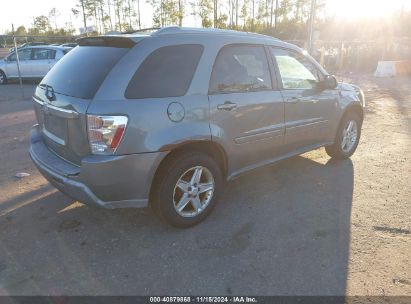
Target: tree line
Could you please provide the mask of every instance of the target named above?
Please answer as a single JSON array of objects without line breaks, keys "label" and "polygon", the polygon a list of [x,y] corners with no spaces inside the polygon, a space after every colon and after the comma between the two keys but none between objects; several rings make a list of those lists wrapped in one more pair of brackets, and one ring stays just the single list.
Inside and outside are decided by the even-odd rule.
[{"label": "tree line", "polygon": [[[183,26],[185,20],[189,17],[194,18],[203,27],[209,27],[256,32],[275,36],[284,39],[306,39],[308,34],[308,28],[313,2],[314,4],[315,18],[314,22],[315,30],[319,30],[322,39],[349,39],[365,37],[378,37],[382,31],[401,36],[411,37],[411,12],[399,11],[387,21],[376,20],[372,25],[366,20],[349,21],[345,20],[336,20],[325,15],[326,0],[262,0],[103,0],[78,0],[71,10],[71,18],[80,20],[84,28],[92,28],[93,34],[103,34],[110,31],[131,32],[146,27],[161,27],[173,25]],[[73,19],[58,27],[58,21],[60,14],[57,9],[53,8],[48,15],[34,17],[32,25],[28,30],[21,26],[17,28],[16,34],[25,35],[73,35],[76,31],[73,26]],[[142,10],[145,6],[151,6],[153,11],[152,23],[148,25],[143,25],[141,19]]]},{"label": "tree line", "polygon": [[[185,0],[78,0],[76,6],[71,10],[74,15],[82,19],[84,29],[91,24],[96,32],[101,33],[112,31],[126,32],[142,28],[141,15],[141,8],[145,5],[149,5],[153,8],[152,27],[158,27],[176,25],[183,26],[185,17],[191,16],[198,20],[202,27],[209,27],[261,32],[276,29],[282,24],[294,23],[304,25],[308,22],[310,14],[312,0]],[[321,13],[325,5],[325,0],[316,0],[316,11]]]}]

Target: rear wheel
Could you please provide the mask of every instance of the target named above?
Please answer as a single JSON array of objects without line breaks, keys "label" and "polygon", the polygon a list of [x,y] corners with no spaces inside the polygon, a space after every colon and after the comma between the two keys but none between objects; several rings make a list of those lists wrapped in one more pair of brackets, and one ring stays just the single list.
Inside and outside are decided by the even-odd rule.
[{"label": "rear wheel", "polygon": [[5,74],[1,69],[0,71],[0,85],[2,84],[6,84],[7,82],[7,78]]},{"label": "rear wheel", "polygon": [[210,213],[215,205],[217,196],[221,188],[222,182],[222,173],[216,161],[208,155],[200,152],[191,152],[181,154],[168,160],[162,166],[152,190],[152,206],[155,212],[164,220],[175,227],[186,228],[197,224],[206,218]]},{"label": "rear wheel", "polygon": [[342,159],[349,158],[355,151],[358,145],[361,133],[361,129],[362,121],[357,114],[352,112],[348,112],[342,119],[333,145],[325,147],[326,151],[329,156],[333,158]]}]

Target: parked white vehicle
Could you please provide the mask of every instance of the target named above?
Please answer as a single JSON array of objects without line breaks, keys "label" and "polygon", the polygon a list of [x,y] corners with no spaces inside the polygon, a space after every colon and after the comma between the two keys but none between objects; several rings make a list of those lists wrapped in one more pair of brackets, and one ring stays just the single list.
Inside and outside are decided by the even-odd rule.
[{"label": "parked white vehicle", "polygon": [[[20,71],[22,78],[43,78],[54,65],[59,60],[72,49],[66,47],[45,45],[43,46],[32,46],[19,49],[18,53],[20,65]],[[16,52],[12,52],[2,60],[0,60],[0,84],[5,84],[10,79],[17,78],[19,77],[18,73]]]}]

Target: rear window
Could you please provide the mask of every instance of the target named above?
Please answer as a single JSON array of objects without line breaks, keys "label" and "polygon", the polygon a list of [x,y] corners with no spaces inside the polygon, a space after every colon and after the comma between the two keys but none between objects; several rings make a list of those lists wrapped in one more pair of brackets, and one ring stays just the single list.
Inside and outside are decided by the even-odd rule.
[{"label": "rear window", "polygon": [[55,57],[56,51],[51,49],[33,48],[32,51],[32,60],[42,60],[55,59]]},{"label": "rear window", "polygon": [[90,99],[94,96],[104,79],[116,63],[121,59],[130,48],[105,47],[85,46],[81,46],[75,48],[65,55],[47,74],[41,83],[52,86],[55,92],[66,95],[84,99]]},{"label": "rear window", "polygon": [[129,83],[125,93],[125,97],[131,99],[153,98],[172,97],[177,97],[185,95],[190,85],[194,74],[203,51],[203,46],[194,44],[188,44],[186,45],[177,45],[162,47],[156,50],[149,55],[139,67]]}]

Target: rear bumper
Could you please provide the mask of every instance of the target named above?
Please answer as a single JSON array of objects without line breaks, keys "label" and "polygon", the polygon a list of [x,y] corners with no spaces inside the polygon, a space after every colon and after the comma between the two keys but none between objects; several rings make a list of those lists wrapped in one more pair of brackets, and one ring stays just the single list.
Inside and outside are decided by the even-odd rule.
[{"label": "rear bumper", "polygon": [[88,156],[82,159],[81,166],[77,166],[66,161],[56,155],[48,149],[43,140],[38,125],[35,125],[30,132],[30,145],[29,154],[41,174],[53,185],[62,192],[74,199],[87,204],[91,204],[110,209],[132,207],[146,207],[148,203],[149,192],[156,169],[166,153],[161,152],[155,153],[147,153],[116,156],[106,156],[94,155]]}]

